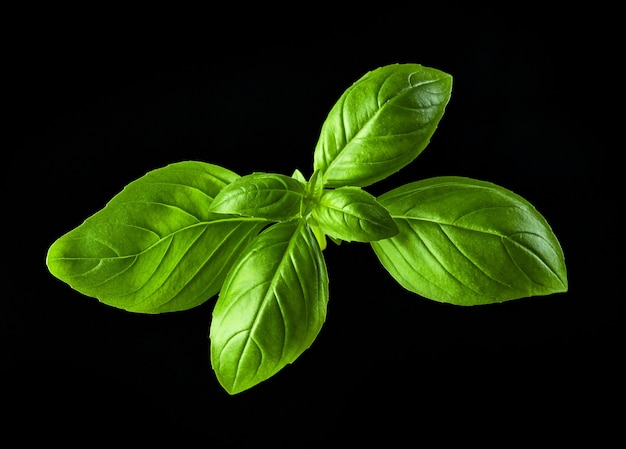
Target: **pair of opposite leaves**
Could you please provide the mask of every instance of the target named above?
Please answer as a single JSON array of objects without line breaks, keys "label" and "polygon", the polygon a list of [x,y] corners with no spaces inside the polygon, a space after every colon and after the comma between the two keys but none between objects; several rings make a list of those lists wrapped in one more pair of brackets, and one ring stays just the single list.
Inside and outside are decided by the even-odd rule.
[{"label": "pair of opposite leaves", "polygon": [[308,182],[297,169],[292,176],[259,172],[242,177],[229,170],[209,163],[190,161],[178,162],[150,172],[126,186],[105,207],[53,243],[47,253],[47,266],[52,274],[80,292],[115,307],[144,314],[185,310],[201,304],[219,292],[210,327],[212,366],[221,385],[231,394],[241,392],[271,377],[294,360],[313,343],[325,320],[328,298],[328,276],[322,252],[327,240],[369,242],[385,269],[405,288],[429,299],[460,305],[475,305],[567,291],[567,278],[563,254],[559,243],[545,219],[525,199],[493,183],[458,177],[437,177],[407,184],[375,198],[362,188],[391,175],[415,159],[427,145],[440,120],[451,95],[452,77],[444,72],[416,64],[392,64],[367,73],[344,92],[325,120],[314,153],[314,172]]}]

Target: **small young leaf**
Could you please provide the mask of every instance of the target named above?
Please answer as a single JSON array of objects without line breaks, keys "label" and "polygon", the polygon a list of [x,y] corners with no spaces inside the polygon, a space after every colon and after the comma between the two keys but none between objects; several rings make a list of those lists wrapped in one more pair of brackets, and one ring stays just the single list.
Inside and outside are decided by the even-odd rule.
[{"label": "small young leaf", "polygon": [[46,262],[51,273],[81,293],[97,298],[103,303],[133,312],[156,313],[184,310],[199,305],[218,292],[229,268],[245,245],[268,223],[264,220],[255,220],[208,213],[209,208],[213,199],[224,186],[238,178],[235,173],[214,165],[191,161],[172,164],[150,172],[129,184],[102,209],[53,243],[48,251]]},{"label": "small young leaf", "polygon": [[301,210],[301,216],[305,218],[309,217],[309,216],[318,203],[323,191],[323,180],[320,171],[315,171],[307,183],[305,189]]},{"label": "small young leaf", "polygon": [[306,179],[302,173],[299,169],[295,169],[291,177],[303,183],[307,183]]},{"label": "small young leaf", "polygon": [[211,208],[212,212],[241,215],[242,216],[262,218],[273,221],[288,221],[299,216],[304,192],[305,184],[293,177],[278,174],[260,173],[253,173],[236,180],[221,190],[213,202]]},{"label": "small young leaf", "polygon": [[232,395],[246,390],[271,377],[302,354],[312,343],[320,331],[325,320],[328,300],[328,276],[321,251],[315,238],[304,220],[273,224],[255,238],[230,271],[214,308],[210,330],[212,366],[221,385]]},{"label": "small young leaf", "polygon": [[372,247],[383,265],[400,284],[409,290],[430,299],[460,305],[484,304],[531,296],[544,295],[566,291],[568,284],[563,253],[559,243],[547,222],[529,202],[512,192],[492,183],[459,177],[439,177],[411,183],[382,195],[378,200],[389,210],[401,231],[394,237],[372,243]]},{"label": "small young leaf", "polygon": [[368,242],[387,238],[396,234],[399,230],[389,213],[372,195],[357,187],[341,187],[336,189],[324,191],[316,207],[313,211],[313,215],[320,229],[331,237],[347,241]]},{"label": "small young leaf", "polygon": [[314,169],[324,171],[324,186],[337,187],[346,185],[367,186],[396,172],[415,159],[428,144],[443,114],[451,95],[452,77],[444,72],[416,64],[393,64],[370,71],[345,91],[331,110],[323,125],[314,153]]},{"label": "small young leaf", "polygon": [[320,229],[315,219],[311,216],[308,216],[307,222],[316,239],[321,250],[324,251],[327,246],[326,234]]}]

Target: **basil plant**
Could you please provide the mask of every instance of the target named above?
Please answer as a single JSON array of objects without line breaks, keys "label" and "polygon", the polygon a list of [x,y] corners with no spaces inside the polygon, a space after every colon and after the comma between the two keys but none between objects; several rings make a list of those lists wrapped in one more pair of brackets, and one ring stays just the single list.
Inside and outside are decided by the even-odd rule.
[{"label": "basil plant", "polygon": [[46,262],[50,273],[79,292],[114,307],[137,313],[153,314],[191,309],[217,295],[210,326],[210,360],[218,381],[229,394],[236,394],[259,384],[296,360],[314,341],[325,323],[329,293],[329,280],[323,252],[328,242],[368,242],[385,270],[405,289],[432,300],[463,306],[480,305],[567,291],[568,286],[563,251],[548,222],[529,202],[509,190],[486,181],[450,176],[418,180],[375,197],[364,189],[408,165],[426,148],[451,97],[452,77],[442,71],[416,64],[393,64],[368,72],[342,94],[325,119],[313,155],[313,171],[308,180],[298,169],[291,175],[255,172],[242,177],[229,169],[205,162],[182,161],[151,171],[128,185],[104,207],[54,242],[48,250]]}]

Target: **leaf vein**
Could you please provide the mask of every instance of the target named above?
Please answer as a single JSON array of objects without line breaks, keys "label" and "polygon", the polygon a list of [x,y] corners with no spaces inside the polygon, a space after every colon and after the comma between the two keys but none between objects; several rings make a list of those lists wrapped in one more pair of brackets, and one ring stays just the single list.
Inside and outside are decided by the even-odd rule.
[{"label": "leaf vein", "polygon": [[192,185],[172,182],[163,181],[159,181],[146,179],[145,184],[159,185],[170,186],[182,187],[186,189],[190,189],[198,192],[212,200],[214,197],[211,196],[206,192],[198,187]]},{"label": "leaf vein", "polygon": [[[444,262],[442,257],[429,245],[427,240],[425,240],[416,232],[416,236],[422,243],[430,255],[436,260],[439,265],[451,278],[455,280],[460,284],[466,286],[470,290],[482,296],[482,293],[477,291],[472,287],[468,285],[464,282],[448,268]],[[440,228],[442,232],[444,230]],[[450,294],[450,292],[447,293]]]},{"label": "leaf vein", "polygon": [[[508,288],[513,288],[511,285],[507,284],[496,278],[495,278],[489,273],[473,259],[471,258],[469,254],[461,249],[460,245],[457,244],[446,231],[444,226],[440,224],[439,227],[441,231],[445,236],[450,243],[457,251],[461,255],[469,262],[480,272],[485,276],[495,282]],[[484,294],[474,290],[477,293]]]},{"label": "leaf vein", "polygon": [[[548,247],[552,248],[552,244],[542,235],[536,233],[526,232],[519,232],[510,235],[506,240],[511,242],[514,245],[518,246],[530,254],[542,264],[546,269],[552,273],[555,278],[559,280],[564,287],[565,285],[554,269],[529,246],[525,245],[518,241],[511,238],[516,235],[532,235],[537,237],[547,243]],[[514,259],[510,256],[517,268],[535,285],[543,286],[532,280],[528,274],[520,267],[515,263]],[[509,248],[503,243],[505,249],[509,254]]]}]

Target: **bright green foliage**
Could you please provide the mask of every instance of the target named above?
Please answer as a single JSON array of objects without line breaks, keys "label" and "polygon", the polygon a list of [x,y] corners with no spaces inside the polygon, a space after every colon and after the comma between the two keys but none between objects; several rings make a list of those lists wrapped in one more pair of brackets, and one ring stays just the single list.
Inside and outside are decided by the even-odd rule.
[{"label": "bright green foliage", "polygon": [[567,291],[567,276],[562,249],[546,220],[524,198],[491,183],[458,177],[439,177],[407,184],[375,198],[363,188],[400,170],[416,158],[428,144],[450,99],[453,78],[444,72],[416,64],[394,64],[371,71],[348,88],[328,114],[313,154],[313,173],[308,181],[298,169],[291,176],[258,172],[243,177],[216,165],[191,161],[175,163],[150,172],[130,184],[97,213],[50,245],[46,262],[51,273],[80,292],[115,307],[144,314],[180,311],[199,305],[219,293],[210,326],[211,362],[220,383],[229,394],[240,393],[271,377],[298,358],[314,342],[325,320],[329,296],[327,271],[322,253],[328,236],[333,242],[369,242],[385,269],[405,288],[431,300],[466,306],[501,302],[519,298]]},{"label": "bright green foliage", "polygon": [[348,185],[363,187],[383,179],[399,170],[416,158],[429,142],[450,98],[453,77],[443,72],[415,64],[385,66],[368,73],[346,90],[332,109],[322,127],[321,134],[314,153],[314,169],[324,172],[324,183],[328,188]]},{"label": "bright green foliage", "polygon": [[211,361],[220,382],[231,393],[236,393],[251,387],[275,374],[287,364],[293,362],[316,338],[325,320],[328,297],[328,277],[324,260],[319,245],[305,221],[292,221],[271,226],[261,233],[235,263],[223,286],[214,310],[210,329],[211,347]]},{"label": "bright green foliage", "polygon": [[371,195],[358,187],[343,186],[336,189],[324,191],[313,211],[313,215],[320,229],[329,236],[340,240],[349,241],[369,242],[387,238],[395,235],[398,231],[397,225],[387,210]]},{"label": "bright green foliage", "polygon": [[85,295],[96,297],[104,303],[133,312],[156,313],[189,309],[202,303],[218,292],[225,277],[236,256],[266,223],[265,220],[209,213],[212,200],[223,187],[237,179],[239,175],[220,167],[200,162],[181,162],[158,169],[131,183],[101,210],[53,243],[48,252],[47,264],[51,273]]},{"label": "bright green foliage", "polygon": [[277,174],[255,173],[237,179],[222,189],[212,203],[210,210],[217,213],[238,214],[243,216],[263,218],[274,221],[287,221],[301,217],[300,209],[305,190],[305,184],[291,177]]},{"label": "bright green foliage", "polygon": [[528,296],[543,295],[567,290],[566,272],[562,250],[547,222],[526,200],[503,188],[487,182],[458,177],[440,177],[412,183],[393,190],[381,196],[378,200],[388,209],[401,231],[391,238],[371,243],[375,252],[385,267],[402,286],[422,296],[435,300],[460,305],[486,304]]}]

